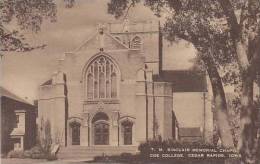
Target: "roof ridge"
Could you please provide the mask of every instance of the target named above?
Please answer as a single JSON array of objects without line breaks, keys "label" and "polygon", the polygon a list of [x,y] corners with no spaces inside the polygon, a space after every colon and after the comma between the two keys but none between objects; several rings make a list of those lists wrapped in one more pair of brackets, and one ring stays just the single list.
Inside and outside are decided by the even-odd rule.
[{"label": "roof ridge", "polygon": [[22,102],[27,104],[32,105],[31,103],[20,97],[13,93],[7,89],[1,86],[0,87],[0,96],[3,97],[1,96],[5,97],[10,98],[17,101]]}]

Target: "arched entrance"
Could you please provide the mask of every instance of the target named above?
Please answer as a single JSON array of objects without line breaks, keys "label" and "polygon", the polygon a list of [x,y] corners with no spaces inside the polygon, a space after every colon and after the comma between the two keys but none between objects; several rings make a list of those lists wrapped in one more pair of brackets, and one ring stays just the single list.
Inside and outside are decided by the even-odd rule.
[{"label": "arched entrance", "polygon": [[108,116],[104,113],[103,112],[99,112],[94,116],[92,120],[93,128],[94,145],[109,145],[109,125],[108,120],[109,120]]},{"label": "arched entrance", "polygon": [[80,124],[76,122],[74,122],[70,124],[71,130],[71,140],[72,138],[71,142],[72,140],[71,144],[74,145],[80,145]]},{"label": "arched entrance", "polygon": [[131,121],[125,120],[127,121],[122,122],[122,126],[123,138],[123,144],[126,145],[132,145],[132,131],[133,123]]}]

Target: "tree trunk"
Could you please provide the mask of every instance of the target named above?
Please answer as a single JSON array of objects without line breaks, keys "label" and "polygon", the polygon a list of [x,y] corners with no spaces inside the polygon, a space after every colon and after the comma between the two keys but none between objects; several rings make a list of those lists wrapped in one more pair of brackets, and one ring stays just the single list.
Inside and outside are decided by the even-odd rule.
[{"label": "tree trunk", "polygon": [[257,137],[257,129],[255,124],[257,113],[253,105],[253,84],[255,75],[255,71],[252,65],[253,64],[249,62],[248,56],[250,56],[246,50],[247,45],[240,40],[237,40],[235,44],[239,67],[240,67],[240,74],[242,82],[241,101],[240,124],[241,134],[239,140],[238,147],[242,157],[242,161],[246,164],[256,164],[257,157],[256,154],[258,146]]},{"label": "tree trunk", "polygon": [[[211,82],[213,95],[213,102],[215,106],[215,110],[217,126],[218,133],[221,141],[222,146],[226,148],[234,148],[234,140],[231,129],[228,117],[228,112],[226,100],[223,86],[221,78],[212,58],[209,57],[203,60],[205,65],[206,65],[209,76]],[[224,164],[237,164],[240,162],[236,159],[226,159]]]},{"label": "tree trunk", "polygon": [[256,153],[257,153],[258,144],[257,139],[257,128],[255,124],[256,122],[257,112],[253,105],[253,85],[254,75],[250,69],[251,68],[248,69],[243,71],[242,74],[242,85],[241,106],[241,113],[240,117],[241,123],[241,134],[239,144],[239,149],[242,156],[242,160],[243,160],[245,164],[255,164],[257,159]]},{"label": "tree trunk", "polygon": [[213,59],[207,56],[208,57],[202,57],[202,59],[207,68],[207,72],[208,72],[211,83],[212,84],[213,98],[214,103],[216,112],[216,118],[218,130],[222,144],[222,146],[223,146],[227,148],[233,148],[234,144],[230,126],[229,122],[228,117],[227,105],[223,86],[222,81],[214,62]]}]

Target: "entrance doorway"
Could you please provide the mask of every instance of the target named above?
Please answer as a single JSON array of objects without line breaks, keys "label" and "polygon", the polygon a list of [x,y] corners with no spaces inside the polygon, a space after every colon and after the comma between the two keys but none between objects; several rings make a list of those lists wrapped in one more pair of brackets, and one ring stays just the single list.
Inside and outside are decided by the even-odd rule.
[{"label": "entrance doorway", "polygon": [[109,145],[109,124],[108,119],[109,121],[108,115],[103,112],[99,112],[93,117],[92,121],[93,127],[93,131],[94,145]]},{"label": "entrance doorway", "polygon": [[80,124],[76,122],[72,122],[70,126],[71,126],[72,138],[72,145],[80,145]]},{"label": "entrance doorway", "polygon": [[96,123],[94,127],[94,144],[97,145],[108,145],[109,143],[109,126],[108,124],[103,122],[98,122],[100,123]]}]

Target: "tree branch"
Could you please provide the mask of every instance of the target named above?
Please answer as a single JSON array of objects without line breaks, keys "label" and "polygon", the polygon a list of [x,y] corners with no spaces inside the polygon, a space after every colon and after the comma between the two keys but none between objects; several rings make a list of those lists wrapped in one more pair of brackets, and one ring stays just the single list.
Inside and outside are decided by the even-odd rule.
[{"label": "tree branch", "polygon": [[248,3],[248,1],[245,1],[244,4],[241,9],[240,20],[239,24],[240,24],[241,27],[244,22],[246,17],[246,10]]},{"label": "tree branch", "polygon": [[[260,65],[260,46],[257,46],[255,50],[251,59],[250,58],[250,62],[252,65],[253,69],[258,68],[256,67]],[[260,34],[259,32],[256,40],[256,45],[260,45]]]},{"label": "tree branch", "polygon": [[126,19],[128,15],[129,11],[132,6],[134,6],[134,1],[132,1],[132,3],[127,7],[126,12],[124,16],[124,19]]},{"label": "tree branch", "polygon": [[232,37],[234,41],[240,38],[241,32],[241,30],[237,20],[237,17],[236,17],[234,9],[230,1],[228,0],[218,0],[218,1],[220,4],[226,17],[227,17],[227,21],[229,25],[231,32]]}]

